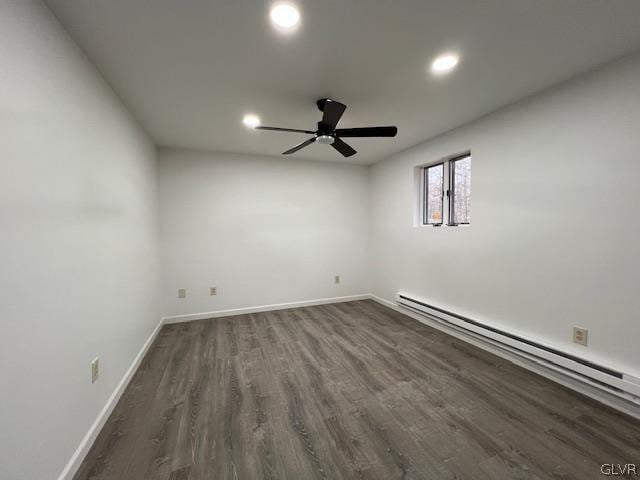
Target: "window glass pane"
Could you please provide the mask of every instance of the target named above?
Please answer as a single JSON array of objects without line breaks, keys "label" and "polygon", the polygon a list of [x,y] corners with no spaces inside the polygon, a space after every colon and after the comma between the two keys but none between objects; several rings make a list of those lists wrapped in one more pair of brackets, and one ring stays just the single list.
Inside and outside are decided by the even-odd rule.
[{"label": "window glass pane", "polygon": [[441,224],[443,216],[443,183],[444,165],[441,164],[426,168],[426,176],[425,180],[426,188],[425,195],[426,199],[425,218],[425,224]]},{"label": "window glass pane", "polygon": [[470,223],[470,201],[471,165],[471,157],[467,157],[462,159],[454,161],[452,170],[453,176],[453,224],[463,224]]}]

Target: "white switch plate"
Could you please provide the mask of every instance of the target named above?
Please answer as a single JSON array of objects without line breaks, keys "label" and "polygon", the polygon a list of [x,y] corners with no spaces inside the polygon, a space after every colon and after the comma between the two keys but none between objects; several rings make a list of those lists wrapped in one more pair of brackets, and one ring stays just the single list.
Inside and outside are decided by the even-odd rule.
[{"label": "white switch plate", "polygon": [[91,363],[91,379],[92,383],[94,383],[98,380],[99,376],[99,359],[97,356]]},{"label": "white switch plate", "polygon": [[186,289],[182,288],[178,289],[178,298],[182,298],[180,299],[186,298]]}]

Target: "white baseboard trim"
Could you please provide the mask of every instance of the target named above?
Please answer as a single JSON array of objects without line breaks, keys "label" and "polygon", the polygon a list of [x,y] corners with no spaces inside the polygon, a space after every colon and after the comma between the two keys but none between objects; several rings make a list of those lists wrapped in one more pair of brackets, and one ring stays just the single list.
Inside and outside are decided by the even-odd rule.
[{"label": "white baseboard trim", "polygon": [[119,383],[111,395],[59,476],[57,480],[71,480],[78,470],[81,464],[94,442],[138,368],[145,355],[165,323],[177,323],[195,320],[221,317],[266,311],[278,310],[297,307],[309,306],[369,299],[370,294],[361,294],[348,296],[327,298],[243,308],[223,310],[186,315],[163,317],[146,341]]},{"label": "white baseboard trim", "polygon": [[389,300],[370,294],[369,298],[404,315],[414,319],[421,323],[439,330],[447,334],[474,345],[519,366],[535,373],[604,404],[640,420],[640,408],[635,404],[605,391],[597,387],[572,377],[563,373],[510,352],[488,342],[476,338],[462,331],[450,327],[419,313],[415,313],[408,309],[404,308]]},{"label": "white baseboard trim", "polygon": [[84,437],[76,450],[58,478],[58,480],[71,480],[78,470],[82,462],[92,446],[94,442],[119,400],[148,350],[157,336],[164,323],[161,319],[158,324],[146,341],[138,353],[102,409]]},{"label": "white baseboard trim", "polygon": [[191,321],[254,313],[259,312],[279,310],[291,308],[310,306],[370,299],[372,295],[368,294],[362,294],[338,297],[334,297],[276,304],[215,311],[181,315],[162,317],[165,324],[181,323]]}]

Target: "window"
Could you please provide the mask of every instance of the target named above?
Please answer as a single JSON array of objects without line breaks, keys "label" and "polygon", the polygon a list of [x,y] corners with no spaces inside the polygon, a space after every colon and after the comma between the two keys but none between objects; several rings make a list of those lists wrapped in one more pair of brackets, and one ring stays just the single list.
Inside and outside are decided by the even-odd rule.
[{"label": "window", "polygon": [[470,224],[470,193],[471,171],[471,157],[468,155],[461,158],[451,159],[450,164],[451,177],[450,184],[450,225]]},{"label": "window", "polygon": [[[448,219],[447,225],[453,226],[470,224],[471,155],[468,153],[463,155],[450,158],[441,163],[422,167],[422,193],[422,200],[421,204],[423,225],[442,226],[444,217]],[[445,194],[448,201],[444,202]]]},{"label": "window", "polygon": [[444,196],[444,163],[424,168],[424,197],[426,200],[426,206],[424,209],[424,218],[423,223],[429,225],[441,225],[443,222]]}]

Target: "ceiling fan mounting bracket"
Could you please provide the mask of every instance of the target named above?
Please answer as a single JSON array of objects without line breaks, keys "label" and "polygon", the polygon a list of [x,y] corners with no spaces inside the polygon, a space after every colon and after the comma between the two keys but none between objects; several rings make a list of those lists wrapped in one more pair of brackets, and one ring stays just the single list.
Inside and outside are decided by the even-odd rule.
[{"label": "ceiling fan mounting bracket", "polygon": [[316,101],[316,104],[318,108],[321,112],[324,112],[324,108],[328,99],[326,98],[321,98]]}]

